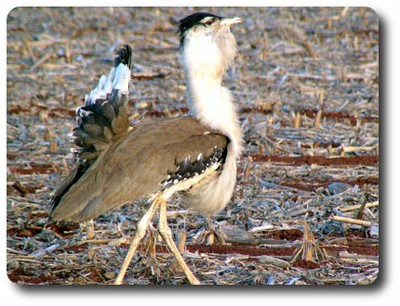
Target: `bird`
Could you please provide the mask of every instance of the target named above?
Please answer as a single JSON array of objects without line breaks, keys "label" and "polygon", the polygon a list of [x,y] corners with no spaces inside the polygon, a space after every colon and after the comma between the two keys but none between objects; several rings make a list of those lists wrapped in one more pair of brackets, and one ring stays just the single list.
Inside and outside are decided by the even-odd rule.
[{"label": "bird", "polygon": [[156,119],[130,124],[127,105],[129,92],[133,51],[129,45],[122,46],[118,51],[109,75],[100,77],[98,84],[85,98],[83,106],[77,108],[76,115],[77,124],[72,133],[77,150],[78,162],[76,167],[57,189],[50,202],[50,217],[55,221],[85,222],[90,221],[104,213],[141,198],[148,198],[151,204],[138,223],[132,242],[115,282],[121,285],[132,258],[154,215],[159,211],[158,231],[184,272],[190,284],[201,284],[187,265],[172,239],[172,233],[167,223],[166,202],[174,194],[180,195],[184,205],[208,217],[224,209],[232,197],[236,182],[237,162],[242,150],[242,135],[236,108],[230,91],[221,84],[227,68],[232,66],[237,50],[237,43],[230,29],[232,25],[242,22],[240,17],[222,17],[206,12],[196,12],[180,20],[177,31],[179,35],[179,54],[185,77],[188,114],[179,117]]}]

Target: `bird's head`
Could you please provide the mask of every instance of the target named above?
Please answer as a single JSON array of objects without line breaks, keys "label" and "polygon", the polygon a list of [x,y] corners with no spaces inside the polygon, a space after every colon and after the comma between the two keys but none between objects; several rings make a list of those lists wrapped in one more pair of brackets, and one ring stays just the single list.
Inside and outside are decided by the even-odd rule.
[{"label": "bird's head", "polygon": [[216,77],[222,77],[223,73],[232,64],[236,51],[236,42],[234,37],[230,30],[231,26],[242,21],[239,17],[230,18],[217,16],[210,13],[198,12],[181,19],[179,27],[181,59],[184,67],[187,70],[195,71],[195,73],[201,73],[202,70],[205,73],[212,74]]}]

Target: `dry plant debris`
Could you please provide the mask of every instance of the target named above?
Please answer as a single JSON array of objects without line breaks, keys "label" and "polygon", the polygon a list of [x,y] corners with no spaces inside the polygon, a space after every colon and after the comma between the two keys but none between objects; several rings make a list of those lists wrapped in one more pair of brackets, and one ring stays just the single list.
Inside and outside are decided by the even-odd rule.
[{"label": "dry plant debris", "polygon": [[[221,15],[242,17],[245,22],[234,30],[238,43],[238,57],[225,82],[235,96],[244,133],[244,155],[240,162],[237,188],[231,203],[217,217],[218,224],[227,237],[227,245],[205,245],[192,243],[204,223],[202,216],[192,216],[181,208],[177,198],[170,206],[169,223],[179,241],[186,238],[185,259],[203,284],[238,285],[300,285],[346,285],[371,284],[377,277],[379,270],[379,30],[377,14],[367,8],[274,8],[201,8]],[[68,135],[74,126],[74,113],[101,74],[108,73],[116,47],[122,43],[129,43],[134,50],[130,104],[132,122],[166,116],[176,116],[187,113],[183,73],[178,60],[177,21],[194,10],[186,8],[17,8],[8,15],[7,28],[7,269],[10,280],[23,284],[112,284],[123,259],[138,220],[148,205],[141,200],[95,219],[94,237],[87,238],[83,225],[50,223],[48,219],[47,204],[56,186],[75,164]],[[130,265],[126,280],[127,284],[187,284],[186,279],[155,232],[148,232],[147,242]],[[305,240],[305,227],[314,247],[327,256],[317,256],[311,261],[304,257],[301,264],[292,264],[290,260]]]}]

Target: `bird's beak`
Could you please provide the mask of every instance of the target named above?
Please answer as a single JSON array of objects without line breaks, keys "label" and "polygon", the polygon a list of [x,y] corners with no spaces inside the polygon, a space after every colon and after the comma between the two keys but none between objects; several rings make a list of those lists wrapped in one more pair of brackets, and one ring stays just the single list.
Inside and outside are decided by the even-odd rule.
[{"label": "bird's beak", "polygon": [[234,24],[241,23],[242,21],[243,20],[239,17],[227,18],[226,17],[222,19],[220,23],[221,26],[228,26],[228,27]]}]

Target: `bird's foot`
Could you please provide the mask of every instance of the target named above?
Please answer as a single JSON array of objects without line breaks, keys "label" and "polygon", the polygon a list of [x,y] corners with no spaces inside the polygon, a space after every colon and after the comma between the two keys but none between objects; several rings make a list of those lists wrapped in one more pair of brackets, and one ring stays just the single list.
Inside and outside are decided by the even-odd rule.
[{"label": "bird's foot", "polygon": [[227,237],[218,224],[219,223],[212,224],[211,222],[207,222],[207,227],[204,227],[201,229],[196,234],[194,238],[195,243],[210,245],[217,244],[226,244],[226,239]]}]

